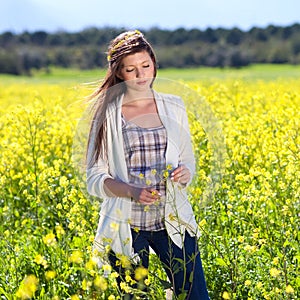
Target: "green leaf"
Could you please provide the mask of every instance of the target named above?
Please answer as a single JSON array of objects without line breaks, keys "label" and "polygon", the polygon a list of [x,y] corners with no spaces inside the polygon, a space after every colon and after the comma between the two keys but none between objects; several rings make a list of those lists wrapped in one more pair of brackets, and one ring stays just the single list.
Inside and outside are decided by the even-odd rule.
[{"label": "green leaf", "polygon": [[216,258],[216,263],[221,266],[227,266],[226,262],[222,259],[224,258]]}]

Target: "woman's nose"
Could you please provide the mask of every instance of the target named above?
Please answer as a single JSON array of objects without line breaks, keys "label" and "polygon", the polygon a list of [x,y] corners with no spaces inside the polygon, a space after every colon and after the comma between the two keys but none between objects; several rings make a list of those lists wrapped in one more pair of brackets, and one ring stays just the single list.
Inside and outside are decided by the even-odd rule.
[{"label": "woman's nose", "polygon": [[144,76],[144,72],[143,68],[138,68],[137,71],[137,76],[138,78],[142,78]]}]

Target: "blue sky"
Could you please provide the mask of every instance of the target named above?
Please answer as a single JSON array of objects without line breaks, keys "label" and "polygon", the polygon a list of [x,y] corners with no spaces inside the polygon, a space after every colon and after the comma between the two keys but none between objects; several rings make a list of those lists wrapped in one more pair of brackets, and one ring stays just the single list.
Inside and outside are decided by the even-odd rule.
[{"label": "blue sky", "polygon": [[18,33],[26,30],[30,31],[43,30],[50,32],[54,32],[58,30],[63,30],[74,32],[90,27],[100,27],[109,26],[144,29],[148,29],[152,27],[158,27],[164,29],[175,29],[181,27],[188,29],[193,28],[204,29],[208,27],[215,28],[219,27],[228,28],[238,27],[243,30],[248,30],[254,26],[265,27],[271,24],[285,26],[300,22],[300,0],[294,0],[205,0],[150,0],[146,1],[130,0],[54,0],[0,0],[0,32],[11,31]]}]

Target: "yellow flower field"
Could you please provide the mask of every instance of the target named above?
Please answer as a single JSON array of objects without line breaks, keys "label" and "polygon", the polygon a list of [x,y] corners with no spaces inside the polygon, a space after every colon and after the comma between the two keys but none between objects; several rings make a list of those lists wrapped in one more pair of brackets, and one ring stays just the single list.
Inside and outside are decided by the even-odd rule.
[{"label": "yellow flower field", "polygon": [[[300,261],[299,239],[300,211],[300,79],[263,80],[217,79],[213,82],[198,81],[184,82],[200,98],[188,96],[184,100],[188,110],[195,153],[197,157],[197,174],[190,189],[192,202],[201,233],[199,244],[211,299],[298,299],[300,295],[299,265]],[[166,277],[157,259],[153,254],[149,271],[141,269],[134,279],[128,273],[119,291],[116,283],[117,273],[104,274],[111,270],[107,264],[99,271],[92,252],[92,243],[97,224],[100,202],[87,196],[83,187],[83,182],[72,159],[73,144],[78,122],[87,106],[83,98],[92,92],[91,86],[66,82],[22,81],[3,80],[0,84],[0,236],[0,299],[121,299],[125,291],[141,296],[133,287],[133,282],[142,281],[149,286],[148,299],[165,299]],[[201,99],[215,119],[204,120],[207,112],[197,99]],[[217,130],[208,128],[207,124],[218,125]]]}]

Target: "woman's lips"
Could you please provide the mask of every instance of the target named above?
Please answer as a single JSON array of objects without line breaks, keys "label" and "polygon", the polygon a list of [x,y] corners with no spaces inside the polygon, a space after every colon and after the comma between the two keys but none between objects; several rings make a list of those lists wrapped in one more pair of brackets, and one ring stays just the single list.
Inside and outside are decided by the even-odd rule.
[{"label": "woman's lips", "polygon": [[142,81],[137,81],[138,86],[139,85],[143,85],[147,84],[148,80],[140,80]]}]

